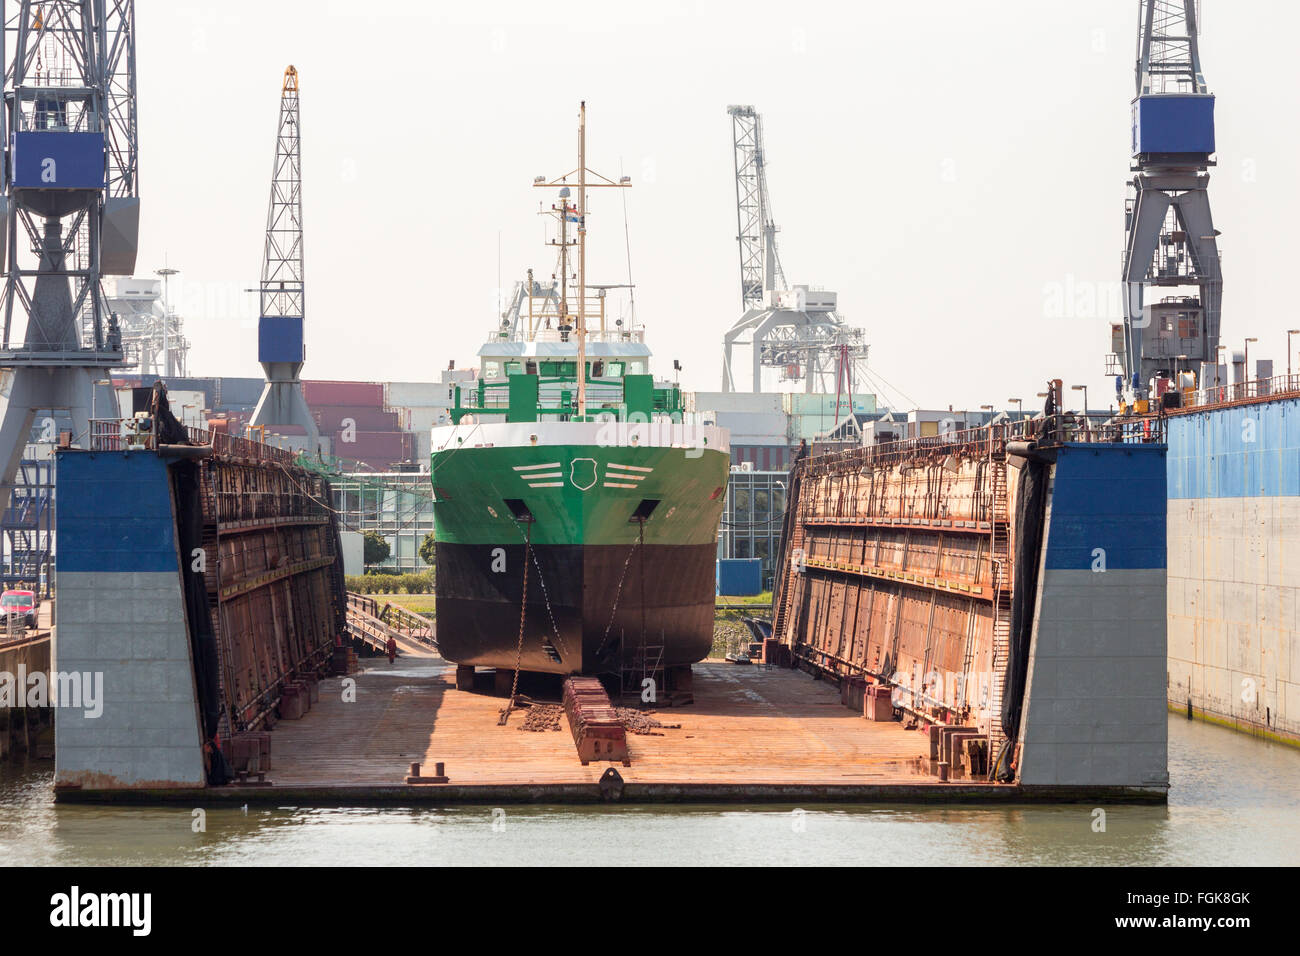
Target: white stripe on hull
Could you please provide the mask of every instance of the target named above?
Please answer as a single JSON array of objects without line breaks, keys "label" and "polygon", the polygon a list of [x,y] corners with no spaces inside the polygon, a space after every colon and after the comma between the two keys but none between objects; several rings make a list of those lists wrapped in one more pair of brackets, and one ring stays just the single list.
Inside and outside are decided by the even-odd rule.
[{"label": "white stripe on hull", "polygon": [[[434,427],[431,431],[431,447],[435,452],[476,447],[537,447],[585,445],[634,449],[641,447],[656,448],[681,448],[693,451],[715,451],[729,455],[729,430],[715,426],[698,426],[672,422],[665,420],[645,423],[579,422],[533,422],[529,423],[479,422]],[[556,468],[559,463],[548,463],[534,468]]]}]

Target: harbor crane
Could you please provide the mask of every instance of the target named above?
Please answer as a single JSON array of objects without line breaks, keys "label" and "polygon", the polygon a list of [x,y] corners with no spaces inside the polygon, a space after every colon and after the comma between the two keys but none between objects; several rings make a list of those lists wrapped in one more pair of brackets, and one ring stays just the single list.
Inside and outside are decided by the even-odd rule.
[{"label": "harbor crane", "polygon": [[249,424],[275,432],[277,426],[298,426],[306,430],[306,451],[312,456],[319,452],[319,428],[304,399],[300,375],[305,359],[304,323],[305,303],[303,245],[301,155],[298,72],[292,64],[284,72],[259,295],[258,356],[267,381]]},{"label": "harbor crane", "polygon": [[[847,325],[837,313],[837,294],[803,285],[787,285],[776,244],[777,226],[772,215],[767,183],[761,117],[752,105],[728,106],[732,124],[740,267],[742,315],[724,335],[722,391],[762,391],[763,368],[778,368],[781,381],[801,382],[807,392],[830,393],[838,390],[843,381],[843,365],[848,360],[850,393],[855,378],[851,370],[865,365],[868,348],[863,330]],[[743,354],[749,367],[737,369],[734,364]]]},{"label": "harbor crane", "polygon": [[0,259],[4,264],[0,365],[5,387],[0,390],[0,508],[6,507],[37,416],[43,416],[37,439],[54,443],[57,422],[70,420],[72,444],[89,446],[93,417],[116,418],[116,398],[104,376],[125,365],[120,330],[100,280],[107,275],[130,276],[135,269],[139,219],[134,6],[132,0],[74,0],[8,3],[0,0],[0,56],[5,62],[4,105],[0,115],[0,147],[5,151],[0,171]]},{"label": "harbor crane", "polygon": [[[1197,0],[1139,0],[1139,24],[1132,120],[1132,178],[1125,213],[1126,243],[1123,257],[1124,323],[1112,328],[1112,352],[1106,372],[1116,375],[1117,396],[1124,412],[1142,414],[1149,412],[1152,383],[1162,392],[1161,383],[1176,380],[1181,369],[1200,361],[1204,379],[1212,362],[1216,378],[1223,279],[1208,194],[1209,170],[1215,150],[1214,97],[1208,90],[1200,62]],[[1151,290],[1180,288],[1196,295],[1167,295],[1150,302]]]}]

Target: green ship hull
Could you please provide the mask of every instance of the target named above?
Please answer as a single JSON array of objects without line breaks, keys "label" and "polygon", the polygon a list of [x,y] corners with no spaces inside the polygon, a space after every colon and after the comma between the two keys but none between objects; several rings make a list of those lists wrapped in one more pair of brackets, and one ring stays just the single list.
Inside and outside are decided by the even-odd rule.
[{"label": "green ship hull", "polygon": [[435,497],[438,642],[443,657],[460,664],[565,674],[611,673],[640,660],[661,668],[689,664],[706,657],[713,639],[716,538],[729,468],[729,455],[723,448],[601,444],[555,441],[569,430],[586,440],[591,434],[590,423],[547,424],[547,444],[507,444],[484,441],[494,426],[479,426],[475,444],[451,439],[443,449],[435,438],[431,466]]}]

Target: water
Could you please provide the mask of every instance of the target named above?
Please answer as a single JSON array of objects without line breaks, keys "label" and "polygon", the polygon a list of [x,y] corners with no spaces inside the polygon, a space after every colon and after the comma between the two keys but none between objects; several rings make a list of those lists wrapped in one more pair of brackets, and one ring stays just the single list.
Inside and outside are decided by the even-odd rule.
[{"label": "water", "polygon": [[13,865],[278,865],[511,864],[544,865],[591,863],[595,847],[602,865],[684,864],[871,864],[1246,865],[1293,864],[1300,854],[1300,751],[1170,716],[1171,791],[1168,807],[1106,806],[1105,832],[1095,832],[1092,806],[928,807],[915,805],[811,806],[801,813],[795,806],[597,807],[507,807],[494,823],[492,807],[448,809],[291,808],[210,809],[206,814],[206,832],[192,832],[193,809],[54,805],[51,792],[52,764],[44,762],[0,769],[0,862]]}]

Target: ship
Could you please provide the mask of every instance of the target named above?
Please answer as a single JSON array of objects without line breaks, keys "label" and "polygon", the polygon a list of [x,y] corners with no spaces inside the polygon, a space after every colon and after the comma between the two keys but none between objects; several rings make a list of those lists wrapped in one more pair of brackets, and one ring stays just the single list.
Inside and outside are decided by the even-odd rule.
[{"label": "ship", "polygon": [[669,672],[706,658],[713,642],[716,542],[730,464],[728,433],[722,428],[689,424],[679,384],[653,378],[645,332],[632,310],[627,318],[613,316],[610,292],[632,286],[589,284],[586,274],[588,195],[592,189],[626,189],[630,179],[605,177],[586,168],[586,103],[579,110],[577,169],[560,178],[533,180],[557,199],[540,213],[550,218],[556,235],[547,242],[558,258],[551,281],[529,277],[516,285],[509,307],[480,350],[478,377],[453,389],[450,423],[431,430],[430,474],[434,498],[437,629],[440,655],[460,666],[569,675]]}]

